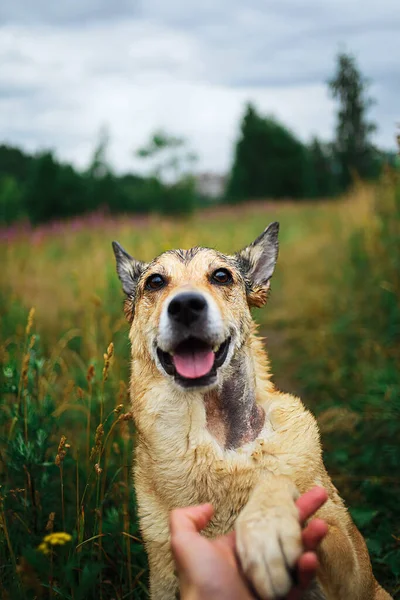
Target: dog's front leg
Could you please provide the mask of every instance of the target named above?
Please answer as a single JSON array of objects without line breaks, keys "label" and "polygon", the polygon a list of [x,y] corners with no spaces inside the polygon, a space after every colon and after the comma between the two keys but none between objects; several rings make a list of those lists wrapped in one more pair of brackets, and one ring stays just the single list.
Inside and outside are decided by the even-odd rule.
[{"label": "dog's front leg", "polygon": [[163,544],[152,542],[146,544],[146,549],[148,553],[150,576],[150,596],[151,600],[176,600],[178,591],[178,580],[175,574],[175,567],[168,540],[168,542]]},{"label": "dog's front leg", "polygon": [[264,599],[272,600],[286,596],[293,584],[293,573],[296,563],[302,552],[301,526],[299,520],[299,514],[295,502],[299,495],[293,482],[287,476],[273,475],[266,475],[258,484],[252,493],[248,502],[240,514],[235,525],[237,550],[243,570],[259,596]]},{"label": "dog's front leg", "polygon": [[354,600],[390,600],[391,596],[380,587],[373,576],[367,547],[364,539],[346,513],[338,519],[336,505],[330,498],[323,507],[317,512],[318,517],[323,518],[329,527],[328,533],[323,541],[319,550],[319,558],[320,562],[319,579],[329,598],[350,598]]}]

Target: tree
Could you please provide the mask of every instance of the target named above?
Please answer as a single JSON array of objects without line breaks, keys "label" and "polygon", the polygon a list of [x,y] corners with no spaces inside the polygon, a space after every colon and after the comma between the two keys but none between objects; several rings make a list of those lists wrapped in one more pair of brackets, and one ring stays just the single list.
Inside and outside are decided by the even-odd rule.
[{"label": "tree", "polygon": [[187,142],[184,138],[171,135],[162,130],[159,130],[153,133],[149,142],[144,146],[137,150],[136,156],[142,159],[150,159],[153,164],[153,176],[159,179],[164,179],[177,181],[186,173],[190,170],[197,159],[196,154],[187,148]]},{"label": "tree", "polygon": [[0,226],[4,225],[8,225],[24,217],[23,194],[23,185],[11,176],[0,176]]},{"label": "tree", "polygon": [[19,182],[25,182],[29,174],[29,171],[34,158],[17,148],[2,144],[4,145],[0,145],[0,176],[10,176]]},{"label": "tree", "polygon": [[73,216],[85,212],[87,208],[87,198],[85,181],[81,175],[75,171],[72,166],[60,164],[54,157],[51,152],[44,152],[36,157],[31,166],[30,173],[27,181],[25,197],[25,206],[30,219],[34,223],[44,222],[54,218],[63,218]]},{"label": "tree", "polygon": [[309,150],[312,167],[314,181],[315,193],[315,198],[323,198],[335,195],[338,191],[338,179],[337,175],[338,167],[334,151],[332,144],[323,143],[315,136],[310,143]]},{"label": "tree", "polygon": [[329,82],[330,90],[333,97],[339,101],[339,107],[336,131],[335,150],[340,168],[340,179],[342,187],[346,190],[355,174],[362,178],[370,179],[377,176],[379,171],[379,163],[376,151],[372,142],[372,135],[376,130],[376,125],[367,119],[367,113],[374,101],[367,95],[369,83],[359,70],[354,57],[345,53],[340,53],[337,58],[336,72]]},{"label": "tree", "polygon": [[188,213],[192,211],[196,203],[195,181],[190,171],[197,159],[196,154],[187,148],[187,142],[184,138],[173,136],[159,129],[154,133],[147,144],[136,151],[136,157],[152,161],[151,176],[142,189],[141,199],[142,205],[147,199],[148,203],[147,211],[152,210],[168,214]]},{"label": "tree", "polygon": [[108,149],[110,141],[110,135],[108,130],[106,127],[102,127],[99,134],[99,138],[94,150],[87,173],[93,178],[100,179],[110,173],[111,171],[107,157]]},{"label": "tree", "polygon": [[103,127],[100,129],[98,141],[94,149],[92,157],[88,168],[85,174],[86,181],[86,185],[88,192],[87,202],[89,210],[103,209],[105,208],[117,212],[121,212],[126,210],[126,201],[121,189],[117,178],[114,174],[108,160],[108,149],[110,142],[110,136],[107,127]]},{"label": "tree", "polygon": [[235,150],[235,155],[227,190],[228,199],[238,201],[253,198],[261,198],[272,197],[277,198],[286,197],[297,198],[312,195],[312,176],[310,158],[307,148],[288,130],[272,118],[264,118],[259,115],[253,105],[249,104],[246,109],[241,125],[241,134]]}]

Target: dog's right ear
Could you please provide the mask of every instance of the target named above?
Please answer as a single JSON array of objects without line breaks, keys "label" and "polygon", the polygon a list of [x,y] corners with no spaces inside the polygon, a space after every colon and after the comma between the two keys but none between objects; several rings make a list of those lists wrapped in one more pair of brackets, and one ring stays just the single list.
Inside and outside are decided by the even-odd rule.
[{"label": "dog's right ear", "polygon": [[131,257],[122,247],[118,242],[114,241],[113,240],[112,245],[116,260],[116,266],[118,275],[125,293],[129,298],[134,299],[137,282],[141,274],[145,268],[146,264]]}]

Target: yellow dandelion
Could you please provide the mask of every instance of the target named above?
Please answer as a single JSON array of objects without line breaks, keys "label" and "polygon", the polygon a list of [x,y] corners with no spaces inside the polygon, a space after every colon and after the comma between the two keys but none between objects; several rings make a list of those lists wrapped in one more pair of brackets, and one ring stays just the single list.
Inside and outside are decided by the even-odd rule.
[{"label": "yellow dandelion", "polygon": [[50,552],[48,545],[46,543],[42,542],[37,548],[38,551],[46,555]]},{"label": "yellow dandelion", "polygon": [[44,543],[48,545],[54,546],[57,545],[63,545],[68,542],[72,541],[72,536],[69,534],[65,532],[54,532],[44,537],[43,542]]}]

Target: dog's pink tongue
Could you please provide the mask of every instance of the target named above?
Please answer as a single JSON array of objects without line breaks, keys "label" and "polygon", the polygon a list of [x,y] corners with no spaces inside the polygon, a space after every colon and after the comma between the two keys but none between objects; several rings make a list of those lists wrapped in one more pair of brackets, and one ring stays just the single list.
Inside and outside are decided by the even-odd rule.
[{"label": "dog's pink tongue", "polygon": [[210,350],[203,350],[205,351],[183,352],[174,354],[173,359],[174,365],[179,375],[189,379],[193,379],[201,377],[210,372],[214,362],[214,353]]}]

